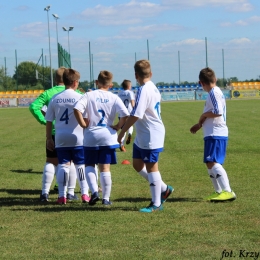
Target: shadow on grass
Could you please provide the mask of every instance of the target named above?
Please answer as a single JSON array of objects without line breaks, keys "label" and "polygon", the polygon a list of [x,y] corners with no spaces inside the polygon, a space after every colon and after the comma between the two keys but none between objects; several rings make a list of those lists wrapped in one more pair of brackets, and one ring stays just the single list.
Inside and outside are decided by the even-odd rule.
[{"label": "shadow on grass", "polygon": [[[168,204],[170,202],[200,202],[203,200],[199,198],[170,198],[168,199],[167,200]],[[139,197],[137,198],[122,198],[116,199],[113,201],[122,202],[138,202],[149,201],[150,203],[151,199],[152,198],[143,198]]]},{"label": "shadow on grass", "polygon": [[41,172],[37,171],[33,171],[33,169],[29,169],[25,170],[17,169],[18,170],[16,170],[13,169],[9,171],[16,173],[22,173],[37,174],[42,174],[42,170]]}]

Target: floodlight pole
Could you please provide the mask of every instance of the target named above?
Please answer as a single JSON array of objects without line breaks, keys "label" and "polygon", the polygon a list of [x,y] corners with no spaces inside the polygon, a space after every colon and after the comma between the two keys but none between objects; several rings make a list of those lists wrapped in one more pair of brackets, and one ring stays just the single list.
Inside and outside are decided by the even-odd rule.
[{"label": "floodlight pole", "polygon": [[62,27],[64,31],[67,31],[68,33],[68,45],[69,55],[70,53],[70,45],[69,32],[73,30],[73,28],[75,27],[71,26],[67,29],[66,27]]},{"label": "floodlight pole", "polygon": [[58,68],[59,66],[59,54],[58,39],[58,28],[57,21],[59,18],[60,17],[56,14],[52,14],[54,18],[56,21],[56,31],[57,45],[58,60]]},{"label": "floodlight pole", "polygon": [[49,45],[49,51],[50,61],[50,65],[51,81],[51,87],[53,87],[53,75],[52,70],[51,57],[51,53],[50,40],[50,36],[49,21],[49,14],[50,6],[48,6],[44,8],[44,11],[47,11],[48,29]]}]

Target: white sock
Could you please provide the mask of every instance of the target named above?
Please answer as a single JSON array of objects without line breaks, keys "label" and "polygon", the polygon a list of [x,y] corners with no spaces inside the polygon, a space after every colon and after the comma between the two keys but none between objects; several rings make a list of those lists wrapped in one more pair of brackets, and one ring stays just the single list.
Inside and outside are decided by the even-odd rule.
[{"label": "white sock", "polygon": [[98,187],[97,180],[95,172],[95,168],[91,166],[87,166],[85,169],[85,171],[87,182],[91,191],[92,195],[94,192],[98,192]]},{"label": "white sock", "polygon": [[133,132],[133,126],[131,126],[128,130],[128,134],[131,134],[132,136]]},{"label": "white sock", "polygon": [[111,192],[112,183],[111,174],[110,172],[100,172],[100,179],[102,190],[102,198],[105,199],[109,201],[110,196]]},{"label": "white sock", "polygon": [[99,177],[98,170],[98,166],[99,165],[95,164],[95,169],[94,167],[97,181],[98,183],[98,175]]},{"label": "white sock", "polygon": [[231,192],[231,190],[228,177],[226,172],[224,168],[223,168],[221,164],[217,163],[211,169],[214,176],[218,182],[220,186],[223,191]]},{"label": "white sock", "polygon": [[44,166],[42,178],[42,194],[49,194],[50,189],[52,182],[54,178],[56,167],[56,166],[51,163],[47,162],[46,162]]},{"label": "white sock", "polygon": [[140,172],[138,172],[142,177],[148,181],[148,174],[145,166]]},{"label": "white sock", "polygon": [[[140,175],[148,181],[149,181],[148,178],[148,174],[145,166],[140,172],[138,172]],[[167,190],[167,186],[163,181],[162,179],[161,182],[161,192],[165,192]]]},{"label": "white sock", "polygon": [[57,173],[57,178],[59,193],[59,197],[66,197],[66,193],[68,182],[70,169],[70,165],[60,164],[59,167],[59,169]]},{"label": "white sock", "polygon": [[208,169],[208,173],[211,180],[214,188],[216,192],[221,193],[222,190],[219,184],[212,171],[212,169]]},{"label": "white sock", "polygon": [[85,171],[85,165],[83,164],[79,165],[75,165],[76,170],[77,174],[77,179],[80,186],[82,196],[84,194],[88,195],[89,186],[88,185],[86,180]]},{"label": "white sock", "polygon": [[161,175],[159,171],[158,172],[154,172],[148,173],[148,177],[150,185],[150,190],[152,197],[152,201],[155,206],[159,207],[161,204]]},{"label": "white sock", "polygon": [[73,162],[71,162],[69,174],[68,185],[67,190],[68,188],[67,193],[73,196],[74,196],[74,193],[76,186],[77,172],[75,166]]}]

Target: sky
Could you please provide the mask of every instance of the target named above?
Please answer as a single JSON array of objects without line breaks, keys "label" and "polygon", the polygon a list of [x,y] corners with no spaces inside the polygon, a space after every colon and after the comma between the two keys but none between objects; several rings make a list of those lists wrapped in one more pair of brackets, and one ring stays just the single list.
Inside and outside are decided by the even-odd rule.
[{"label": "sky", "polygon": [[[39,59],[43,51],[45,64],[49,66],[51,61],[53,70],[57,68],[57,40],[72,56],[72,67],[81,73],[81,80],[90,80],[89,46],[93,63],[93,75],[96,79],[100,70],[110,70],[114,75],[114,81],[121,83],[125,78],[135,82],[133,66],[136,60],[143,59],[149,59],[151,63],[154,82],[166,82],[197,81],[199,71],[207,65],[215,70],[218,78],[238,77],[239,80],[254,79],[259,78],[260,71],[260,0],[147,0],[143,1],[127,0],[87,0],[62,1],[54,0],[42,1],[28,0],[1,0],[0,5],[1,26],[0,35],[0,66],[6,66],[8,75],[12,76],[17,62],[30,61],[42,63]],[[73,30],[69,32],[63,31],[62,27],[68,28],[73,25]],[[48,18],[50,31],[50,49],[49,51]],[[57,14],[60,18],[56,21],[51,14]],[[44,7],[50,5],[49,12],[44,11]]]}]

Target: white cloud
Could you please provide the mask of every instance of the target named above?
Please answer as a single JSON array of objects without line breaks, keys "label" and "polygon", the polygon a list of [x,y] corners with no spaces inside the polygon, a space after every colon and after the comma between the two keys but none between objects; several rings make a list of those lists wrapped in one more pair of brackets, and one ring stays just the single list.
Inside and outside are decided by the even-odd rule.
[{"label": "white cloud", "polygon": [[197,7],[224,7],[226,10],[234,12],[246,12],[250,11],[254,8],[253,7],[249,1],[250,0],[191,0],[162,0],[162,5],[170,7],[176,9],[199,8]]},{"label": "white cloud", "polygon": [[15,10],[22,11],[26,11],[30,9],[28,6],[24,5],[20,6],[17,7],[13,9]]},{"label": "white cloud", "polygon": [[242,45],[247,44],[247,45],[251,44],[251,40],[247,38],[235,38],[237,39],[233,39],[229,41],[226,45],[233,45],[231,46],[236,45]]},{"label": "white cloud", "polygon": [[42,37],[44,31],[46,31],[46,24],[45,24],[41,22],[32,22],[34,23],[30,23],[22,25],[13,29],[13,31],[17,32],[17,36],[20,37]]},{"label": "white cloud", "polygon": [[107,26],[112,25],[138,24],[142,22],[143,18],[148,17],[152,17],[157,15],[163,11],[163,9],[161,5],[148,2],[139,2],[132,0],[130,2],[113,6],[108,6],[98,5],[93,8],[88,8],[82,12],[80,17],[84,19],[92,20],[98,21],[99,24]]},{"label": "white cloud", "polygon": [[255,23],[260,23],[260,16],[253,16],[243,20],[239,20],[233,23],[229,22],[225,22],[221,24],[222,27],[237,26],[245,26]]}]

